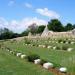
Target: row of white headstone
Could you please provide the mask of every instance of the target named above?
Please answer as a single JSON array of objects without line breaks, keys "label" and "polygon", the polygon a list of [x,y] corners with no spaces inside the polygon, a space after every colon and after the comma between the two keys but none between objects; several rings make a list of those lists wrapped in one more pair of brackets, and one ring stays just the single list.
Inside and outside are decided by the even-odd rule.
[{"label": "row of white headstone", "polygon": [[[43,64],[43,66],[45,69],[49,69],[54,67],[54,64],[49,62],[47,62]],[[62,67],[58,69],[60,70],[58,71],[65,73],[67,72],[67,68],[66,67]],[[34,61],[35,64],[40,64],[41,63],[41,59],[37,59],[35,60]]]},{"label": "row of white headstone", "polygon": [[[70,42],[66,41],[65,44],[75,44],[75,42],[73,42],[73,41],[69,43]],[[57,41],[49,41],[49,43],[60,43]],[[62,44],[63,44],[63,41],[59,42]]]},{"label": "row of white headstone", "polygon": [[[54,64],[49,62],[47,62],[43,64],[43,66],[45,69],[49,69],[54,67]],[[26,58],[27,55],[24,54],[20,52],[18,52],[17,54],[16,52],[16,56],[21,58],[22,59]],[[67,72],[67,68],[66,67],[62,67],[58,69],[60,72],[65,73]],[[34,64],[40,64],[41,63],[41,59],[35,59],[34,62]],[[13,53],[14,53],[14,51],[8,50],[7,49],[8,52]]]},{"label": "row of white headstone", "polygon": [[[57,47],[58,46],[52,46],[48,45],[47,48],[46,45],[38,45],[38,47],[46,48],[51,49],[55,50]],[[67,51],[69,52],[75,49],[72,48],[67,48],[66,52]],[[34,45],[30,44],[25,44],[27,47],[27,45],[32,46]]]}]

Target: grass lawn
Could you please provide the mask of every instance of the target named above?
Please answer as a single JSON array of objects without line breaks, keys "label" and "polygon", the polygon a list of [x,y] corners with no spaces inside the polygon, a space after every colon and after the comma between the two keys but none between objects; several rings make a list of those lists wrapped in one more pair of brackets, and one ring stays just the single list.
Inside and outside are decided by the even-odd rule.
[{"label": "grass lawn", "polygon": [[37,65],[35,65],[32,63],[30,63],[15,56],[8,53],[7,51],[3,50],[0,49],[0,75],[55,75],[53,74],[48,71]]},{"label": "grass lawn", "polygon": [[[41,58],[54,63],[57,68],[62,67],[60,66],[65,67],[67,67],[68,71],[71,75],[75,75],[75,50],[71,51],[73,52],[69,52],[61,50],[56,50],[44,48],[41,48],[33,46],[32,47],[30,46],[26,46],[24,42],[24,40],[20,41],[17,42],[15,40],[13,43],[10,41],[8,41],[4,42],[4,45],[14,50],[14,51],[18,51],[23,53],[27,55],[30,54],[34,54],[32,53],[40,55]],[[11,72],[11,75],[54,75],[49,72],[43,69],[36,65],[34,65],[31,63],[29,63],[24,60],[19,59],[16,57],[12,55],[9,55],[11,54],[4,52],[6,51],[1,51],[0,58],[2,60],[4,59],[5,60],[0,62],[2,62],[2,64],[0,64],[0,73],[3,73],[0,75],[4,75],[7,74],[5,75],[10,75]],[[32,42],[35,44],[44,44],[46,43],[53,46],[59,46],[57,45],[61,46],[65,44],[63,44],[49,43],[48,41],[46,42],[42,40],[41,42],[41,40],[38,42]],[[75,49],[75,44],[71,45],[72,44],[68,44],[68,46],[73,48]],[[4,72],[5,74],[3,74]]]}]

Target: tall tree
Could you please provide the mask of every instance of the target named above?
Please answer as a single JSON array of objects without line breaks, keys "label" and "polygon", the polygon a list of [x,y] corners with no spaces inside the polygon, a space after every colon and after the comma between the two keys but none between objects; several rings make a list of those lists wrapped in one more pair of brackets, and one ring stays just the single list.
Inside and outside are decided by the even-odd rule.
[{"label": "tall tree", "polygon": [[37,33],[42,33],[45,27],[46,26],[42,25],[38,27]]},{"label": "tall tree", "polygon": [[73,29],[75,29],[75,23],[73,26]]},{"label": "tall tree", "polygon": [[27,29],[21,33],[21,36],[28,36],[28,33],[31,32]]},{"label": "tall tree", "polygon": [[65,30],[68,31],[73,29],[73,25],[71,23],[67,23],[66,27],[65,25]]},{"label": "tall tree", "polygon": [[61,22],[57,19],[52,19],[52,20],[48,22],[48,26],[49,30],[51,30],[57,32],[57,31],[60,32],[64,30],[64,28]]},{"label": "tall tree", "polygon": [[37,33],[38,25],[37,27],[36,23],[31,24],[29,27],[28,25],[28,30],[33,34]]},{"label": "tall tree", "polygon": [[16,33],[14,33],[8,29],[6,28],[2,29],[0,29],[0,40],[5,39],[9,39],[13,38],[20,37],[20,34]]}]

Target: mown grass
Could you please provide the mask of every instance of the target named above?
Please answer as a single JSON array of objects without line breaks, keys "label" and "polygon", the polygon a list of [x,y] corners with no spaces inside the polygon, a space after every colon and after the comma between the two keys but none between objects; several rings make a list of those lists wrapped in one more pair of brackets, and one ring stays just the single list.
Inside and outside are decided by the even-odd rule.
[{"label": "mown grass", "polygon": [[55,75],[53,74],[48,71],[37,65],[35,65],[32,63],[30,63],[25,60],[23,60],[10,54],[4,50],[1,50],[0,48],[0,75]]},{"label": "mown grass", "polygon": [[[36,54],[40,55],[41,58],[54,63],[57,68],[62,67],[60,66],[67,67],[69,73],[73,75],[75,74],[75,50],[71,51],[73,52],[69,52],[61,50],[54,50],[45,48],[41,48],[34,46],[30,47],[32,46],[26,46],[24,40],[20,41],[17,41],[19,42],[15,41],[12,43],[11,41],[7,41],[3,44],[6,46],[12,49],[13,50],[21,52],[26,54],[27,55],[33,53],[31,54]],[[66,45],[66,44],[62,44],[58,43],[59,44],[53,43],[49,43],[48,41],[46,42],[42,40],[41,40],[37,42],[31,42],[34,44],[46,44],[54,46],[59,46]],[[31,71],[33,74],[34,75],[48,75],[48,71],[47,74],[44,72],[46,74],[42,74],[43,71],[39,72],[41,73],[34,74],[33,72],[34,71]],[[71,45],[72,44],[67,44],[70,48],[71,47],[75,49],[75,44]],[[17,61],[22,62],[20,60]],[[36,67],[37,69],[39,68],[37,67]],[[28,74],[24,74],[27,75],[28,75]],[[39,69],[38,71],[40,71]],[[35,70],[34,72],[36,72]],[[19,75],[21,75],[20,73]],[[23,60],[22,61],[23,63]],[[32,67],[33,69],[33,66]],[[30,74],[31,75],[33,75],[31,74]]]}]

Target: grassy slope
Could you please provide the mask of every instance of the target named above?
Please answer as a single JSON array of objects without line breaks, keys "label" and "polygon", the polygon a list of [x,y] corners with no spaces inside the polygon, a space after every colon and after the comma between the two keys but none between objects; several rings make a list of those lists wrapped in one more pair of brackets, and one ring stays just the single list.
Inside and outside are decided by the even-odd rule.
[{"label": "grassy slope", "polygon": [[[22,52],[26,54],[35,53],[41,56],[41,58],[45,59],[52,62],[56,64],[56,66],[60,67],[60,65],[63,66],[67,67],[69,72],[73,74],[75,74],[75,51],[70,52],[64,51],[51,50],[49,49],[43,48],[39,48],[35,47],[25,46],[23,43],[23,41],[15,43],[13,43],[13,44],[9,42],[6,42],[6,45],[15,50]],[[70,47],[74,47],[75,49],[75,46],[73,45],[69,45]],[[52,42],[51,45],[53,45]],[[57,44],[56,43],[56,45],[57,45]],[[61,45],[60,44],[60,46],[61,46]]]},{"label": "grassy slope", "polygon": [[43,68],[37,65],[35,65],[31,63],[26,62],[25,60],[20,60],[22,59],[18,58],[17,57],[10,54],[4,50],[1,50],[0,48],[0,75],[54,75],[48,71],[44,69],[41,69]]}]

